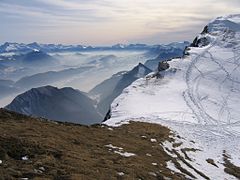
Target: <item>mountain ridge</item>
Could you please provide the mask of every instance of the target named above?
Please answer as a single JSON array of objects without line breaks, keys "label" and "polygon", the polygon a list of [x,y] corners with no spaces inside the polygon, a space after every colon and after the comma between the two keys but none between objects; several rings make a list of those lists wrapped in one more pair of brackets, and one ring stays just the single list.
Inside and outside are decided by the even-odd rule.
[{"label": "mountain ridge", "polygon": [[[240,14],[220,17],[210,22],[195,39],[192,45],[185,50],[185,56],[182,58],[173,59],[167,62],[170,66],[167,70],[159,72],[162,78],[150,77],[137,80],[124,90],[122,94],[115,99],[111,106],[111,118],[103,123],[110,126],[120,126],[123,124],[128,124],[128,120],[135,121],[155,123],[166,126],[186,139],[180,147],[184,147],[194,141],[191,147],[200,150],[189,156],[188,162],[194,167],[203,172],[210,179],[236,179],[228,175],[226,170],[222,165],[224,158],[220,158],[221,154],[227,153],[236,167],[240,167],[239,155],[238,154],[240,142],[240,123],[239,119],[240,113],[239,109],[240,103],[240,85],[240,73],[239,69],[240,53]],[[218,168],[210,166],[202,157],[210,157],[215,163]],[[196,175],[197,179],[202,179],[197,172],[191,172]],[[166,147],[171,150],[173,147],[165,143]]]},{"label": "mountain ridge", "polygon": [[47,52],[71,51],[86,51],[107,50],[152,50],[166,46],[174,46],[175,48],[184,46],[181,44],[185,44],[189,42],[185,41],[183,42],[178,42],[172,43],[165,45],[157,45],[137,44],[118,44],[110,46],[92,46],[76,45],[72,45],[52,44],[39,44],[35,42],[29,44],[19,43],[13,43],[7,42],[1,45],[0,46],[0,53],[18,52],[22,51],[23,52],[28,52],[36,50]]},{"label": "mountain ridge", "polygon": [[115,98],[121,94],[121,92],[133,82],[137,79],[145,77],[148,74],[152,72],[153,71],[141,63],[139,63],[139,64],[132,69],[132,70],[125,72],[121,72],[114,75],[110,78],[104,81],[91,90],[89,92],[90,96],[92,96],[96,98],[98,102],[97,107],[104,117],[105,116],[109,110],[109,108],[112,102]]},{"label": "mountain ridge", "polygon": [[69,122],[83,124],[92,124],[97,123],[102,121],[102,117],[96,110],[94,106],[94,102],[89,98],[87,97],[85,93],[79,91],[72,88],[65,88],[59,89],[55,87],[51,86],[43,86],[45,87],[34,88],[24,93],[19,95],[8,105],[4,108],[27,115],[33,115],[33,116],[56,120]]}]

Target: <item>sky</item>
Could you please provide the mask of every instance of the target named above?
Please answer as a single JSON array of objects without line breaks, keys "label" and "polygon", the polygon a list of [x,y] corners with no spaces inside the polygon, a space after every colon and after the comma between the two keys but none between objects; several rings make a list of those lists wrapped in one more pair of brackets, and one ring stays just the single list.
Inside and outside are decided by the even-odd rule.
[{"label": "sky", "polygon": [[120,43],[128,44],[129,43],[138,43],[157,44],[188,40],[192,41],[208,22],[214,18],[223,15],[240,13],[240,0],[201,0],[197,1],[189,0],[0,0],[0,43],[7,42],[19,42],[28,43],[32,42],[47,43],[77,44],[92,45],[110,45]]}]

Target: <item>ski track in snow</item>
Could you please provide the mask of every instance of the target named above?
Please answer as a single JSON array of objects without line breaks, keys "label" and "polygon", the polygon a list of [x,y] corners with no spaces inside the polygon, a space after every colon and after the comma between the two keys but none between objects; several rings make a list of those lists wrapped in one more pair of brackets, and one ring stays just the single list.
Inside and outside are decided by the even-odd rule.
[{"label": "ski track in snow", "polygon": [[[221,64],[222,60],[217,60],[219,59],[214,58],[213,54],[210,52],[211,48],[215,46],[217,41],[225,35],[223,34],[212,43],[212,44],[196,57],[193,59],[186,72],[185,79],[186,77],[187,90],[183,92],[183,96],[186,103],[193,112],[193,114],[197,117],[198,121],[198,123],[203,124],[214,124],[219,126],[220,127],[225,127],[222,125],[227,123],[228,127],[235,124],[235,122],[231,122],[231,114],[228,105],[228,100],[231,93],[230,91],[226,96],[222,96],[223,101],[221,107],[221,108],[218,114],[218,119],[215,118],[210,115],[212,114],[208,114],[204,108],[204,107],[201,102],[199,90],[199,86],[202,79],[211,74],[217,71],[222,71],[226,73],[226,77],[222,83],[219,86],[218,90],[221,91],[221,86],[226,80],[230,80],[232,83],[230,90],[234,89],[234,84],[236,83],[240,84],[240,82],[236,81],[232,78],[231,77],[231,73],[237,69],[238,67],[239,69],[239,65],[240,64],[232,62],[236,65],[232,72],[229,72],[225,69],[223,64]],[[210,59],[220,68],[215,71],[210,71],[203,72],[198,69],[196,65],[206,54],[210,54]],[[229,116],[228,116],[226,121],[221,123],[220,118],[224,111],[227,111]],[[193,69],[197,69],[198,70],[200,74],[198,76],[194,76],[192,73]],[[235,56],[229,59],[231,59],[237,60],[236,59],[236,58],[240,58],[240,56],[233,55]],[[221,129],[228,133],[232,133],[230,132],[232,131]]]},{"label": "ski track in snow", "polygon": [[[123,93],[113,102],[111,107],[112,111],[111,119],[104,123],[110,126],[119,126],[130,121],[138,121],[161,124],[168,127],[177,134],[184,138],[180,140],[183,144],[178,148],[177,152],[181,153],[181,148],[193,148],[201,150],[196,152],[191,152],[187,155],[194,161],[189,162],[193,167],[202,172],[211,179],[236,179],[236,178],[224,172],[224,162],[223,155],[225,151],[231,157],[230,162],[239,167],[240,167],[240,109],[240,45],[240,29],[233,33],[230,27],[218,32],[218,31],[205,35],[211,39],[211,43],[204,47],[189,49],[190,56],[182,59],[176,59],[169,62],[171,69],[165,72],[163,79],[139,79],[123,91]],[[185,167],[199,179],[204,178],[190,168]],[[206,162],[208,158],[213,159],[218,168]],[[240,28],[240,18],[236,18],[238,23]],[[220,31],[223,25],[220,23]],[[212,28],[218,30],[218,26]],[[175,74],[171,70],[177,70]],[[223,24],[226,22],[223,17]]]}]

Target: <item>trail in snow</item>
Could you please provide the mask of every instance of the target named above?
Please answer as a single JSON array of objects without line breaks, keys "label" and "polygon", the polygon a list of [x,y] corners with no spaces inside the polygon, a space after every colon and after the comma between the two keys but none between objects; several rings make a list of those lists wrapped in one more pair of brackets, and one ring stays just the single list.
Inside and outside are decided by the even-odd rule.
[{"label": "trail in snow", "polygon": [[[187,154],[193,161],[189,162],[193,167],[202,172],[212,179],[236,179],[224,172],[224,165],[223,155],[225,151],[231,156],[231,162],[235,165],[240,167],[240,158],[239,154],[240,148],[240,70],[240,15],[234,19],[235,16],[224,17],[210,23],[210,33],[203,35],[202,33],[199,37],[207,37],[210,41],[210,45],[203,47],[190,48],[189,53],[190,55],[182,59],[175,59],[169,62],[170,66],[169,70],[163,73],[164,78],[160,79],[139,79],[123,91],[123,92],[113,103],[111,107],[113,117],[104,123],[111,126],[117,126],[128,123],[130,121],[140,121],[159,124],[167,126],[177,134],[184,138],[183,144],[180,148],[193,148],[200,149],[201,151]],[[214,167],[205,161],[209,158],[212,158],[219,168]],[[224,27],[229,25],[228,21],[232,21],[237,24],[232,27]],[[191,140],[196,143],[190,145]],[[181,149],[177,150],[181,155]],[[239,26],[239,30],[235,29]]]}]

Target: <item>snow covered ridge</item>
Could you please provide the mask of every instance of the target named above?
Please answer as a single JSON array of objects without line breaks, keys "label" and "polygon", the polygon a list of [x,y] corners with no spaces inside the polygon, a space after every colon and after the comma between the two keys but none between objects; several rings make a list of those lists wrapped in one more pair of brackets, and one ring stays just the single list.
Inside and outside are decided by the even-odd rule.
[{"label": "snow covered ridge", "polygon": [[219,17],[214,20],[213,21],[209,23],[208,28],[209,26],[209,32],[216,33],[216,32],[220,32],[220,33],[224,31],[230,30],[231,31],[235,31],[239,32],[240,30],[240,18],[239,14],[235,15],[231,15]]},{"label": "snow covered ridge", "polygon": [[[212,21],[205,27],[203,32],[194,40],[193,47],[189,47],[186,52],[187,56],[181,59],[175,59],[169,62],[170,68],[164,72],[160,73],[165,77],[158,79],[154,78],[148,79],[143,78],[136,81],[123,91],[123,92],[113,103],[111,107],[111,119],[105,122],[107,125],[116,126],[127,123],[131,120],[162,124],[168,127],[186,139],[185,144],[189,144],[192,140],[196,143],[190,147],[201,150],[190,154],[190,158],[195,160],[190,162],[192,166],[198,169],[212,179],[234,179],[234,177],[226,174],[222,166],[223,160],[223,154],[227,153],[231,157],[230,161],[236,166],[240,167],[240,158],[239,154],[240,148],[240,69],[240,15],[229,15],[231,16],[220,17]],[[204,162],[208,158],[212,158],[218,167],[214,167],[210,164]]]},{"label": "snow covered ridge", "polygon": [[213,20],[206,26],[205,27],[201,34],[197,35],[199,36],[195,38],[192,44],[192,46],[197,47],[201,47],[207,45],[208,45],[212,42],[214,42],[216,36],[221,37],[223,42],[219,41],[218,43],[222,43],[225,47],[231,47],[235,45],[236,45],[236,39],[233,37],[238,37],[240,36],[235,33],[239,33],[240,29],[240,20],[239,15],[231,15],[227,16],[219,17]]},{"label": "snow covered ridge", "polygon": [[[216,27],[222,26],[222,21],[228,21],[239,26],[239,31],[227,30],[231,27],[222,28],[222,33],[215,33],[212,31],[200,36],[211,37],[211,41],[209,45],[201,47],[191,47],[188,51],[189,55],[182,59],[175,59],[169,62],[171,68],[162,73],[165,77],[162,79],[140,79],[136,81],[130,86],[124,90],[123,94],[116,99],[112,105],[112,119],[107,122],[109,123],[115,118],[119,118],[125,116],[131,117],[139,116],[137,117],[151,116],[155,115],[167,120],[174,120],[184,122],[188,122],[205,125],[226,125],[236,130],[236,126],[240,121],[238,117],[240,117],[239,104],[240,106],[240,82],[239,78],[240,74],[240,21],[233,21],[234,19],[238,20],[240,16],[236,15],[218,18],[210,23],[209,26]],[[233,43],[231,47],[226,46],[230,41]],[[233,37],[228,35],[234,33]],[[231,17],[230,21],[226,17]]]}]

